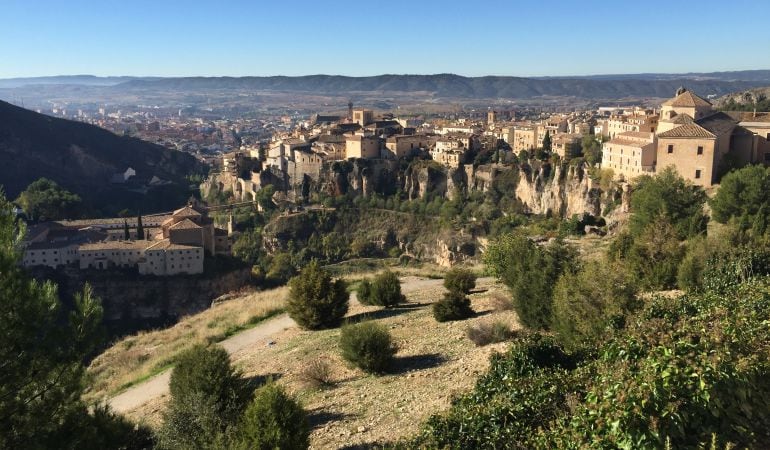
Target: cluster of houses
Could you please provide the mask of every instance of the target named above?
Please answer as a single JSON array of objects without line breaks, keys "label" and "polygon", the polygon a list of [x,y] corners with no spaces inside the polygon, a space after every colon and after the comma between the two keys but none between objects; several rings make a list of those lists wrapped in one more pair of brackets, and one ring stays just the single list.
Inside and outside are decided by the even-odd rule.
[{"label": "cluster of houses", "polygon": [[[421,153],[450,168],[457,168],[469,162],[469,154],[491,147],[499,151],[497,161],[504,163],[511,160],[511,156],[542,149],[547,136],[551,143],[551,151],[565,161],[580,153],[584,136],[591,135],[602,139],[602,168],[611,170],[620,181],[631,181],[639,175],[653,173],[663,167],[672,166],[696,185],[709,186],[716,183],[726,168],[753,163],[770,163],[770,149],[768,145],[770,113],[717,112],[710,102],[681,87],[673,98],[663,103],[660,108],[602,108],[592,111],[539,115],[523,120],[511,111],[487,111],[486,121],[461,118],[450,121],[426,122],[420,118],[401,118],[388,114],[376,115],[372,110],[356,109],[350,103],[347,115],[314,115],[309,121],[289,132],[274,135],[268,146],[243,145],[239,151],[223,155],[223,170],[232,174],[235,197],[241,200],[251,200],[262,186],[270,184],[287,193],[307,179],[318,180],[326,162],[355,158],[395,160]],[[259,168],[243,171],[243,159],[256,160]]]},{"label": "cluster of houses", "polygon": [[653,173],[657,170],[672,166],[686,179],[697,185],[708,187],[718,182],[721,175],[730,168],[755,163],[770,164],[770,113],[744,112],[716,112],[711,102],[681,87],[674,97],[663,103],[659,111],[636,111],[611,117],[606,123],[607,130],[610,140],[604,143],[602,151],[602,169],[611,169],[616,177],[630,181],[640,175]]},{"label": "cluster of houses", "polygon": [[218,229],[204,211],[190,204],[169,214],[148,215],[133,219],[114,218],[45,222],[30,227],[23,245],[22,265],[26,267],[45,266],[58,269],[68,266],[84,269],[136,268],[139,274],[162,276],[186,274],[201,274],[204,270],[204,258],[219,254],[231,254],[231,230]]}]

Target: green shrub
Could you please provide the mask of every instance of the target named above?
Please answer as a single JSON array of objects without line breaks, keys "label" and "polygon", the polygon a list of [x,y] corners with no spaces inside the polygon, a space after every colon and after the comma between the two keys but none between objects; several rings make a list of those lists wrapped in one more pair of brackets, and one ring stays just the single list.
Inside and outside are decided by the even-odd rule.
[{"label": "green shrub", "polygon": [[333,280],[314,260],[297,276],[291,279],[289,283],[290,290],[287,305],[287,310],[289,314],[301,327],[314,330],[339,326],[348,309],[348,303],[349,297],[344,280],[339,279]]},{"label": "green shrub", "polygon": [[500,238],[490,244],[484,256],[485,263],[492,274],[500,278],[512,293],[514,307],[522,323],[532,329],[546,329],[550,326],[552,314],[552,294],[553,288],[561,274],[576,265],[576,254],[574,250],[559,239],[541,248],[525,236],[518,234],[510,234]]},{"label": "green shrub", "polygon": [[472,317],[476,314],[471,307],[470,300],[461,292],[451,291],[445,293],[442,299],[433,304],[433,314],[435,319],[439,322],[462,320]]},{"label": "green shrub", "polygon": [[291,450],[308,449],[310,429],[307,418],[307,414],[297,402],[284,392],[282,388],[271,382],[257,390],[253,400],[246,409],[236,432],[237,436],[230,448],[241,449],[282,449]]},{"label": "green shrub", "polygon": [[651,290],[670,289],[676,287],[678,269],[685,254],[685,248],[678,239],[675,228],[667,221],[666,216],[658,216],[634,241],[627,257],[629,269],[637,278],[641,288]]},{"label": "green shrub", "polygon": [[359,324],[343,326],[340,338],[340,346],[342,357],[363,370],[370,373],[384,373],[391,367],[397,348],[392,341],[390,334],[384,326],[371,322],[364,322]]},{"label": "green shrub", "polygon": [[[732,171],[724,176],[720,182],[720,186],[715,195],[709,202],[711,207],[714,220],[721,223],[726,223],[731,219],[746,216],[750,223],[766,223],[768,212],[766,207],[770,201],[770,170],[762,165],[753,165]],[[763,234],[766,230],[756,230]]]},{"label": "green shrub", "polygon": [[369,278],[364,278],[366,279],[361,280],[358,286],[357,291],[357,298],[360,303],[364,305],[373,305],[372,300],[372,284]]},{"label": "green shrub", "polygon": [[552,327],[564,344],[571,347],[575,347],[596,341],[610,328],[620,328],[625,325],[626,317],[642,305],[636,297],[637,288],[633,279],[624,268],[617,265],[611,265],[604,261],[593,261],[587,263],[582,269],[574,273],[568,272],[562,275],[555,288]]},{"label": "green shrub", "polygon": [[387,308],[405,302],[406,298],[401,292],[401,287],[400,282],[396,274],[390,271],[386,271],[374,277],[372,281],[368,279],[362,281],[357,292],[359,300],[362,304],[369,305],[382,306]]},{"label": "green shrub", "polygon": [[455,291],[467,294],[476,287],[476,276],[472,271],[462,268],[454,268],[446,273],[444,280],[444,287],[450,291]]},{"label": "green shrub", "polygon": [[419,437],[408,446],[412,448],[491,449],[498,448],[539,448],[532,443],[539,429],[547,426],[568,409],[569,393],[581,390],[581,379],[575,376],[572,371],[580,359],[566,352],[553,338],[535,334],[516,340],[506,354],[493,353],[488,372],[479,378],[474,391],[457,399],[446,413],[434,415],[427,421]]},{"label": "green shrub", "polygon": [[217,346],[196,345],[180,355],[171,375],[169,386],[171,398],[159,436],[161,448],[209,448],[219,441],[230,427],[236,424],[241,414],[248,403],[251,391],[240,375],[231,365],[229,356],[225,350]]},{"label": "green shrub", "polygon": [[673,167],[669,166],[654,176],[643,175],[637,178],[631,196],[629,228],[633,235],[639,235],[661,216],[665,216],[672,225],[678,238],[682,240],[703,233],[706,229],[708,216],[704,215],[703,209],[706,199],[706,195],[702,188],[694,185],[681,177]]},{"label": "green shrub", "polygon": [[449,411],[433,416],[424,426],[421,434],[408,445],[412,448],[699,448],[717,435],[719,442],[731,442],[738,448],[763,448],[770,438],[770,331],[770,281],[765,277],[739,284],[721,293],[707,292],[674,298],[658,297],[652,299],[628,321],[626,328],[609,334],[607,339],[579,354],[566,351],[550,337],[526,336],[514,343],[506,355],[492,355],[489,372],[479,379],[474,391],[455,400]]},{"label": "green shrub", "polygon": [[514,336],[514,333],[509,324],[501,321],[497,320],[492,322],[487,321],[479,323],[468,328],[466,334],[468,338],[478,346],[482,346],[494,343],[506,341]]}]

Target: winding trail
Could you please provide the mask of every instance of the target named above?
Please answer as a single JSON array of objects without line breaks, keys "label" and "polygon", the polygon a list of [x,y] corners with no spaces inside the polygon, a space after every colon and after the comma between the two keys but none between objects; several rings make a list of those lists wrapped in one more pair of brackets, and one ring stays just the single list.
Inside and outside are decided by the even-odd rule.
[{"label": "winding trail", "polygon": [[[168,393],[170,377],[172,369],[167,370],[110,398],[109,404],[113,411],[120,413],[131,411],[158,397]],[[230,337],[219,343],[229,354],[233,354],[245,348],[260,345],[264,347],[269,343],[272,336],[286,329],[296,327],[296,323],[286,314],[281,314],[240,333]],[[444,279],[434,279],[414,277],[405,277],[402,281],[402,291],[405,294],[429,288],[441,287]],[[350,297],[351,303],[357,303],[356,294],[352,293]]]}]

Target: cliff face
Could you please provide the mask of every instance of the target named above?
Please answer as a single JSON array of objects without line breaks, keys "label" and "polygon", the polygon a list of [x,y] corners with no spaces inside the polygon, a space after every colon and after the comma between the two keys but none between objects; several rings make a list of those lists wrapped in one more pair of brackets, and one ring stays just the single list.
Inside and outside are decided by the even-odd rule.
[{"label": "cliff face", "polygon": [[172,324],[182,317],[208,309],[215,298],[246,286],[250,281],[249,269],[240,269],[209,277],[195,276],[151,277],[143,277],[136,274],[114,273],[88,273],[72,268],[61,272],[41,269],[41,273],[33,273],[37,278],[54,280],[58,284],[61,297],[66,305],[70,306],[74,294],[81,291],[87,281],[92,287],[95,295],[101,300],[104,311],[104,323],[110,335],[120,335]]},{"label": "cliff face", "polygon": [[[618,200],[625,209],[628,195],[603,192],[598,183],[590,178],[585,165],[561,165],[554,167],[548,164],[525,165],[521,167],[508,165],[490,164],[475,167],[468,165],[458,168],[448,168],[431,161],[416,161],[407,166],[398,161],[357,159],[324,164],[318,181],[311,182],[307,189],[335,196],[349,194],[360,196],[380,195],[389,196],[401,190],[409,200],[424,199],[437,196],[452,199],[459,193],[475,191],[486,192],[494,188],[504,196],[515,196],[525,207],[528,212],[534,214],[550,214],[565,218],[586,213],[595,216],[602,215],[602,199],[607,200],[607,195],[618,195]],[[220,189],[231,189],[240,200],[250,200],[260,184],[273,184],[263,174],[258,182],[239,179],[229,174],[220,174],[206,181],[202,186],[204,196],[215,182]]]},{"label": "cliff face", "polygon": [[549,166],[543,166],[538,169],[523,173],[517,186],[515,192],[516,197],[524,204],[528,211],[534,214],[551,214],[565,218],[570,217],[574,214],[580,215],[587,213],[596,216],[601,215],[601,207],[602,191],[597,184],[588,176],[583,166],[570,166],[565,167],[559,166],[551,170]]}]

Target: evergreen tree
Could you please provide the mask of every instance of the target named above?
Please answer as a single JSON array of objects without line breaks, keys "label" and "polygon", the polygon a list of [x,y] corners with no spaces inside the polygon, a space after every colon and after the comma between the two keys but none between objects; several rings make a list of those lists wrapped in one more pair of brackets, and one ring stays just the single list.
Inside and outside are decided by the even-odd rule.
[{"label": "evergreen tree", "polygon": [[291,279],[289,283],[290,290],[287,308],[289,315],[302,327],[308,329],[318,329],[335,327],[339,325],[348,309],[349,294],[346,290],[346,282],[341,279],[333,280],[329,274],[320,267],[316,261],[312,261],[299,275]]},{"label": "evergreen tree", "polygon": [[197,345],[182,353],[171,375],[169,386],[171,398],[163,426],[160,432],[160,443],[162,448],[212,448],[214,444],[223,440],[226,432],[237,423],[250,400],[252,390],[242,378],[240,372],[232,367],[229,356],[222,347]]},{"label": "evergreen tree", "polygon": [[2,341],[0,348],[0,448],[141,448],[151,444],[150,432],[143,428],[136,429],[121,418],[98,407],[89,408],[81,399],[85,384],[83,360],[94,351],[99,342],[102,307],[88,285],[76,296],[72,310],[66,312],[61,306],[56,287],[52,282],[39,283],[26,274],[20,264],[20,243],[26,231],[23,224],[16,222],[11,206],[0,190],[0,300],[0,334]]},{"label": "evergreen tree", "polygon": [[129,227],[127,221],[128,220],[124,220],[124,238],[126,241],[130,240],[130,234]]},{"label": "evergreen tree", "polygon": [[144,228],[142,223],[142,219],[141,215],[137,215],[137,229],[136,236],[137,234],[137,239],[143,239],[141,238],[145,235],[144,231]]}]

